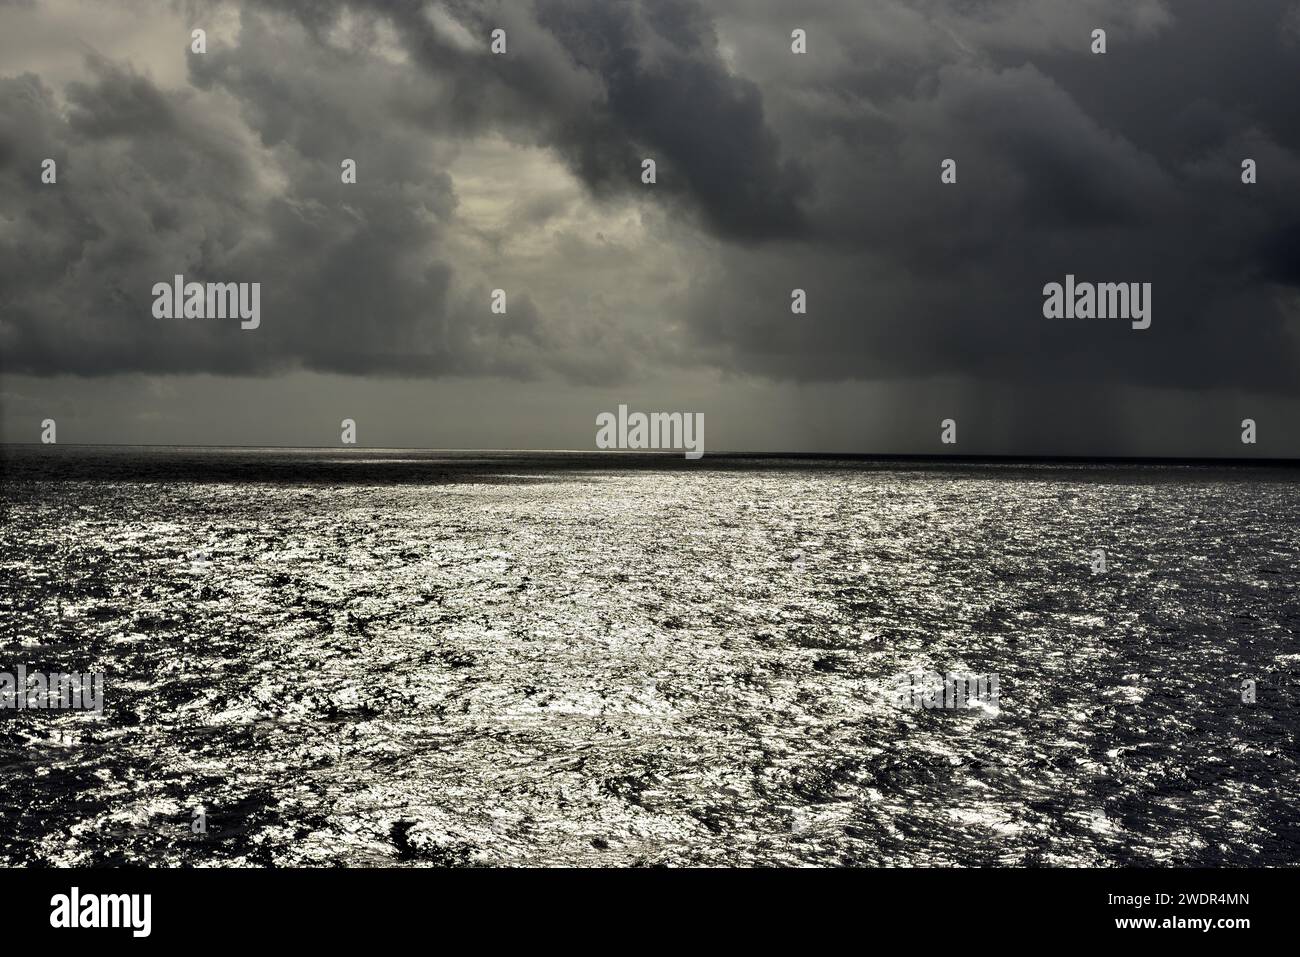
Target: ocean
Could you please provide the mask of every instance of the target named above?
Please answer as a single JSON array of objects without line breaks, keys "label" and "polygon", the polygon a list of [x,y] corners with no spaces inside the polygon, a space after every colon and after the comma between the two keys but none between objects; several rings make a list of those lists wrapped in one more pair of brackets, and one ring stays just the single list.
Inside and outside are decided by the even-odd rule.
[{"label": "ocean", "polygon": [[[11,446],[0,448],[0,671],[103,673],[103,710],[0,710],[0,862],[54,865],[1290,865],[1300,856],[1300,469],[1220,466],[933,463],[778,457],[380,451],[167,449]],[[914,706],[896,693],[905,675],[955,673],[996,678],[996,701],[963,708]]]}]

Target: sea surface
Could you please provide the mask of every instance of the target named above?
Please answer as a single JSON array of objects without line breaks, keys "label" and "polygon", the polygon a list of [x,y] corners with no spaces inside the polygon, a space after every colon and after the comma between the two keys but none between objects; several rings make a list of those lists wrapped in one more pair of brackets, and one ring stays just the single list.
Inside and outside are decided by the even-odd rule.
[{"label": "sea surface", "polygon": [[[1296,865],[1300,849],[1300,469],[1223,467],[938,464],[817,459],[379,451],[139,449],[11,446],[0,449],[0,670],[104,672],[104,712],[0,711],[0,863],[61,865]],[[892,690],[914,670],[997,675],[998,705],[967,709],[899,708]],[[1095,548],[1106,549],[1107,571],[1093,572]],[[1243,702],[1243,681],[1255,681],[1255,703]]]}]

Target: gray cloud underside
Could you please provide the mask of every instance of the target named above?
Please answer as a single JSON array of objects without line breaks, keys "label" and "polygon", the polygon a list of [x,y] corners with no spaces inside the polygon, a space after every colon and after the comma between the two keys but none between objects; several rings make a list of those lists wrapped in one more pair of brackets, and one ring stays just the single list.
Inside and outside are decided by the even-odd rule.
[{"label": "gray cloud underside", "polygon": [[[1015,383],[1126,384],[1300,392],[1300,120],[1293,94],[1300,58],[1300,14],[1292,1],[885,2],[868,14],[858,3],[538,1],[526,4],[384,2],[301,2],[244,3],[234,43],[212,39],[206,55],[188,55],[187,82],[170,85],[87,44],[85,77],[58,90],[35,72],[0,77],[0,368],[23,373],[209,372],[258,375],[293,367],[358,374],[551,376],[605,384],[694,364],[788,379],[967,377]],[[518,189],[505,224],[487,233],[462,209],[466,185],[449,171],[466,150],[490,137],[549,158],[580,185],[579,195]],[[150,288],[172,277],[262,282],[263,327],[247,334],[231,324],[152,320]],[[1124,323],[1044,320],[1041,286],[1068,273],[1096,281],[1153,282],[1153,328],[1135,333]],[[642,231],[623,239],[592,226],[632,211]],[[466,174],[510,193],[509,167]],[[487,312],[492,285],[511,293],[506,317]],[[508,55],[484,53],[492,28],[507,29]],[[359,183],[339,183],[340,158],[359,158]],[[790,289],[808,290],[809,316],[790,315]],[[39,184],[42,158],[59,161],[58,187]],[[1110,53],[1090,55],[1089,32],[1106,26]],[[939,161],[958,160],[958,185],[939,184]],[[1259,161],[1259,185],[1240,183],[1242,158]],[[641,185],[641,158],[656,158],[659,183]],[[790,54],[792,28],[808,30],[809,53]],[[396,38],[395,56],[375,52],[384,37]]]}]

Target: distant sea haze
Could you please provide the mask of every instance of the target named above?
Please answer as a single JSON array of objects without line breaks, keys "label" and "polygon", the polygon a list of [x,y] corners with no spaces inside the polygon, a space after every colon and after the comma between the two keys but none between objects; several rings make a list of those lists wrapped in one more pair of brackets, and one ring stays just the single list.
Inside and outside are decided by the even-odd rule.
[{"label": "distant sea haze", "polygon": [[[6,864],[421,865],[525,864],[1280,865],[1297,859],[1300,479],[1297,469],[1201,466],[880,462],[782,457],[373,451],[1,447],[0,672],[104,673],[102,713],[23,709],[0,718],[6,796],[0,857]],[[996,704],[899,707],[897,689],[913,674],[981,676]]]}]

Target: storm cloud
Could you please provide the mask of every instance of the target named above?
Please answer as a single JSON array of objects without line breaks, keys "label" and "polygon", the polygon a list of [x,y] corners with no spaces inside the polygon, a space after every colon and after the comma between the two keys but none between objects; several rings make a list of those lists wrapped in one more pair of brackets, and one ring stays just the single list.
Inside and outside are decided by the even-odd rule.
[{"label": "storm cloud", "polygon": [[[400,378],[486,377],[610,387],[690,372],[789,383],[962,381],[995,389],[1247,390],[1288,400],[1300,394],[1300,119],[1292,94],[1300,60],[1300,6],[1291,0],[1097,0],[850,2],[537,0],[527,3],[348,0],[175,4],[143,40],[115,34],[88,14],[81,37],[55,30],[85,9],[71,0],[0,5],[8,55],[0,68],[0,372],[24,377],[206,374],[259,377],[297,371]],[[150,289],[177,274],[202,281],[261,282],[263,323],[253,332],[225,322],[155,320]],[[1152,283],[1153,325],[1044,319],[1043,287],[1070,274],[1092,281]],[[209,30],[207,53],[190,53],[190,27]],[[128,22],[158,5],[113,3]],[[794,288],[807,291],[808,314],[790,313]],[[1107,30],[1108,52],[1090,52],[1092,30]],[[45,158],[58,162],[57,185],[40,182]],[[339,181],[344,158],[357,161],[357,183]],[[1242,184],[1241,162],[1257,161],[1258,183]],[[488,309],[495,288],[509,296],[504,316]],[[507,53],[488,51],[495,28],[506,30]],[[955,159],[957,183],[941,183],[940,162]],[[807,31],[807,53],[791,52],[793,29]],[[657,183],[640,180],[645,158],[656,160]]]}]

